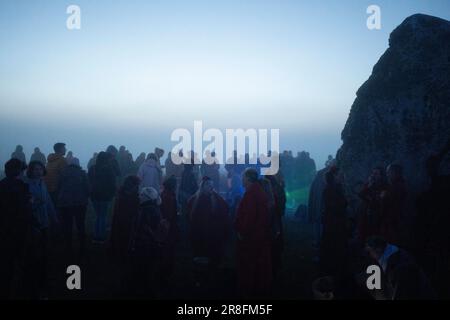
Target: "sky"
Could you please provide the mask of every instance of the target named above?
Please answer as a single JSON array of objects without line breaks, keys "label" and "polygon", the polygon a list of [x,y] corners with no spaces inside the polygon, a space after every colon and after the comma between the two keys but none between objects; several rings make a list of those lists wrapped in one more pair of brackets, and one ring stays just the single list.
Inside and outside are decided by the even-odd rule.
[{"label": "sky", "polygon": [[[202,120],[205,128],[233,129],[242,128],[280,129],[280,148],[295,151],[308,150],[321,168],[328,154],[335,154],[341,143],[340,135],[347,118],[357,90],[370,75],[373,67],[388,46],[389,33],[407,17],[416,13],[424,13],[450,20],[450,0],[343,0],[309,1],[291,0],[162,1],[104,0],[48,0],[0,0],[0,164],[7,159],[17,144],[23,145],[28,158],[36,145],[47,154],[55,142],[63,141],[84,164],[94,151],[103,150],[110,144],[125,145],[135,156],[142,151],[149,152],[157,145],[169,150],[177,143],[170,140],[170,133],[179,127],[193,131],[193,120]],[[74,4],[81,8],[81,30],[70,30],[66,27],[67,7]],[[381,30],[367,29],[367,7],[374,4],[381,8]]]}]

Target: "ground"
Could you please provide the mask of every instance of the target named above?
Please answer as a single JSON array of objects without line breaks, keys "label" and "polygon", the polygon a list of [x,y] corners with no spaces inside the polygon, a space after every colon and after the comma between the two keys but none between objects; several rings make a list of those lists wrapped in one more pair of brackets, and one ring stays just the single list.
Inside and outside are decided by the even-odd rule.
[{"label": "ground", "polygon": [[[61,259],[62,248],[60,240],[54,240],[49,266],[50,283],[49,294],[49,299],[111,299],[120,298],[117,270],[111,262],[108,255],[107,243],[103,245],[93,244],[91,238],[95,214],[90,208],[87,215],[88,247],[86,258],[81,262],[64,259]],[[284,220],[285,232],[285,247],[283,259],[284,264],[274,287],[273,298],[278,299],[311,299],[311,286],[315,273],[315,267],[313,263],[312,234],[312,226],[295,220],[290,210]],[[176,263],[173,277],[167,290],[159,294],[158,299],[230,298],[235,297],[234,286],[235,282],[234,253],[234,243],[230,244],[220,274],[215,279],[222,290],[209,290],[206,286],[196,287],[193,277],[194,267],[188,241],[185,236],[180,242],[178,246]],[[80,264],[82,284],[82,289],[69,291],[66,287],[66,267],[71,264]]]}]

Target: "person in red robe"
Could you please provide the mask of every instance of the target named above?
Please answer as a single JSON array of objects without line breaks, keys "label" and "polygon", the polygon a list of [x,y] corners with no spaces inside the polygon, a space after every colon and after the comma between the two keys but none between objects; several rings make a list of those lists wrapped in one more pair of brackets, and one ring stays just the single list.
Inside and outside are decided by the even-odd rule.
[{"label": "person in red robe", "polygon": [[258,174],[256,170],[250,168],[245,170],[243,177],[243,185],[246,191],[238,207],[235,223],[238,238],[237,245],[237,261],[238,287],[240,294],[244,297],[259,297],[268,295],[272,284],[271,240],[269,200],[266,194],[258,180]]},{"label": "person in red robe", "polygon": [[200,187],[197,193],[190,198],[187,205],[187,211],[190,224],[190,236],[194,258],[198,258],[203,257],[208,259],[209,267],[214,269],[219,265],[224,253],[225,245],[229,235],[230,227],[228,212],[228,206],[225,201],[214,189],[214,182],[208,177],[203,177]]}]

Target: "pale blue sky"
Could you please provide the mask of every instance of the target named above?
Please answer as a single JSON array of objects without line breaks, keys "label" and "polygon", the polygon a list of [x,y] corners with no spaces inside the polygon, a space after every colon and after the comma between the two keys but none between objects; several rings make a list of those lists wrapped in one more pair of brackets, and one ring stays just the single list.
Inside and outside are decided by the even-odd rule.
[{"label": "pale blue sky", "polygon": [[[407,17],[415,13],[424,13],[450,19],[450,0],[425,0],[367,1],[363,0],[293,1],[282,0],[260,1],[150,1],[111,0],[81,1],[38,0],[32,1],[0,0],[0,161],[4,160],[18,143],[24,145],[28,156],[35,145],[49,153],[53,142],[62,140],[83,159],[109,144],[125,144],[135,153],[152,150],[155,143],[168,149],[175,144],[170,141],[170,132],[177,127],[192,128],[194,120],[203,120],[206,127],[231,128],[280,128],[280,146],[296,151],[306,149],[322,164],[327,154],[335,153],[340,144],[340,136],[357,89],[369,76],[373,66],[388,46],[389,33]],[[381,6],[382,30],[371,31],[366,28],[366,9],[371,3]],[[66,7],[75,3],[81,7],[81,30],[69,31],[66,27]]]}]

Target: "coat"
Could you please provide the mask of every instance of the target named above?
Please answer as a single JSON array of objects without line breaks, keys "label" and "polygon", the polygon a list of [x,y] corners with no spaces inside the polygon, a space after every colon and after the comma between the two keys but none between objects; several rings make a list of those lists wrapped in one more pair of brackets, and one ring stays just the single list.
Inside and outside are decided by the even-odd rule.
[{"label": "coat", "polygon": [[140,166],[137,175],[141,180],[140,188],[149,187],[153,187],[156,191],[160,192],[161,187],[162,183],[162,171],[157,162],[152,159],[148,159]]},{"label": "coat", "polygon": [[47,160],[48,160],[46,168],[47,173],[44,178],[47,188],[50,193],[56,192],[58,187],[59,179],[61,173],[64,168],[67,164],[66,159],[61,155],[52,153],[48,156]]},{"label": "coat", "polygon": [[241,292],[244,296],[250,296],[263,294],[267,294],[270,289],[272,281],[271,248],[271,234],[269,216],[270,218],[269,209],[268,198],[263,189],[259,183],[253,183],[246,191],[238,207],[235,222],[235,228],[239,235],[237,245],[237,255],[238,285]]},{"label": "coat", "polygon": [[62,170],[60,177],[58,188],[57,207],[83,206],[87,205],[88,201],[89,191],[89,187],[87,175],[85,171],[81,169],[81,167],[74,165],[69,165]]},{"label": "coat", "polygon": [[113,165],[109,164],[103,165],[101,166],[97,164],[89,169],[88,174],[89,181],[90,187],[90,196],[93,201],[105,201],[107,202],[112,200],[116,192],[116,180],[117,172]]},{"label": "coat", "polygon": [[31,223],[32,218],[31,197],[28,187],[29,186],[20,179],[12,178],[5,178],[0,181],[0,247],[3,253],[20,254],[23,248]]},{"label": "coat", "polygon": [[137,216],[139,208],[139,198],[137,194],[131,193],[127,193],[123,191],[119,191],[116,197],[113,209],[112,225],[110,242],[111,246],[111,250],[113,257],[118,259],[118,261],[123,262],[123,259],[126,259],[130,242],[130,240],[133,222]]},{"label": "coat", "polygon": [[228,206],[224,200],[215,191],[210,194],[196,194],[189,199],[187,207],[188,216],[190,223],[190,237],[193,249],[194,256],[199,257],[208,257],[213,263],[218,262],[223,254],[225,243],[229,235],[230,224],[228,214]]},{"label": "coat", "polygon": [[34,232],[39,232],[50,227],[50,221],[56,221],[56,212],[51,198],[47,189],[46,185],[42,179],[35,179],[25,178],[24,180],[27,184],[32,197],[32,227]]}]

